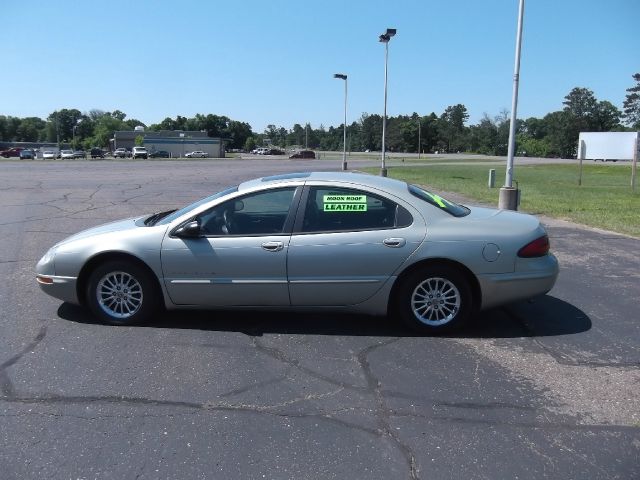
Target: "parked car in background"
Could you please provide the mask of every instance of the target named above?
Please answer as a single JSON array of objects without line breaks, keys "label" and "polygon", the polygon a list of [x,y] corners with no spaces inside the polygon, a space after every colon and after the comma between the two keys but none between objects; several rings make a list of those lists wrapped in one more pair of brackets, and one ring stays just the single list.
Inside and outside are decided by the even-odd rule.
[{"label": "parked car in background", "polygon": [[21,147],[13,147],[6,150],[0,151],[0,155],[5,158],[16,157],[20,157],[20,152],[24,149]]},{"label": "parked car in background", "polygon": [[87,157],[87,155],[85,151],[83,150],[77,150],[73,152],[74,158],[82,158],[86,159]]},{"label": "parked car in background", "polygon": [[22,149],[19,155],[20,160],[21,159],[34,159],[35,157],[35,153],[33,150],[29,149]]},{"label": "parked car in background", "polygon": [[265,154],[266,155],[284,155],[285,152],[277,148],[271,148],[270,150],[269,148]]},{"label": "parked car in background", "polygon": [[168,308],[275,308],[317,311],[321,308],[338,308],[349,311],[389,316],[390,321],[401,321],[421,332],[446,332],[472,320],[478,311],[545,294],[555,285],[559,263],[550,252],[547,232],[536,217],[512,211],[459,205],[421,187],[386,177],[342,172],[287,173],[248,181],[176,210],[165,211],[101,225],[60,241],[41,258],[36,267],[36,280],[44,292],[63,301],[87,306],[96,317],[107,323],[123,325],[149,320],[162,305]]},{"label": "parked car in background", "polygon": [[114,158],[126,158],[128,157],[128,153],[125,148],[117,148],[113,153]]},{"label": "parked car in background", "polygon": [[308,150],[303,150],[298,152],[297,152],[289,156],[290,159],[315,159],[315,152]]},{"label": "parked car in background", "polygon": [[206,158],[208,157],[208,153],[203,151],[195,151],[187,153],[185,155],[186,158]]},{"label": "parked car in background", "polygon": [[159,151],[156,151],[149,154],[149,157],[152,158],[171,158],[171,153],[167,151],[161,151],[163,150]]},{"label": "parked car in background", "polygon": [[69,149],[64,149],[60,151],[60,158],[63,159],[71,159],[75,158],[74,153],[74,151]]},{"label": "parked car in background", "polygon": [[50,150],[43,150],[42,154],[42,158],[45,159],[54,159],[58,158],[58,154],[56,151]]},{"label": "parked car in background", "polygon": [[90,155],[92,159],[95,158],[104,158],[104,153],[102,149],[100,148],[95,147],[90,150]]},{"label": "parked car in background", "polygon": [[147,159],[148,157],[148,152],[146,148],[147,147],[139,146],[135,146],[132,151],[132,155],[134,159],[139,158]]}]

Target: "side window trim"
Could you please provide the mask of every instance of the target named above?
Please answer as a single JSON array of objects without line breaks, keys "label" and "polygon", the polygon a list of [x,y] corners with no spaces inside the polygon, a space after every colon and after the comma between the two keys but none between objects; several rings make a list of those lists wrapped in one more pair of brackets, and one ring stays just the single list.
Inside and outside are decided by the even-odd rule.
[{"label": "side window trim", "polygon": [[[333,188],[348,190],[352,190],[380,198],[395,205],[394,212],[394,221],[393,225],[386,227],[374,227],[347,229],[329,230],[303,231],[303,224],[307,205],[312,189],[332,188],[328,185],[307,185],[304,186],[298,206],[298,209],[293,227],[292,234],[299,235],[306,235],[330,233],[342,233],[364,231],[375,231],[392,230],[400,228],[405,228],[413,224],[415,220],[409,210],[397,202],[383,195],[352,187],[346,186],[336,186]],[[408,224],[399,226],[397,224],[399,207],[405,210],[411,220]]]},{"label": "side window trim", "polygon": [[[245,237],[258,237],[284,235],[291,235],[293,231],[293,226],[300,203],[300,199],[303,191],[303,184],[296,186],[287,186],[259,191],[237,196],[222,203],[233,201],[238,201],[251,195],[259,193],[265,193],[271,191],[293,189],[294,192],[286,219],[283,228],[282,232],[278,233],[238,234],[225,235],[223,234],[204,234],[202,238],[222,238]],[[220,204],[212,208],[197,214],[180,224],[175,230],[195,220],[199,217],[215,208],[219,208]]]}]

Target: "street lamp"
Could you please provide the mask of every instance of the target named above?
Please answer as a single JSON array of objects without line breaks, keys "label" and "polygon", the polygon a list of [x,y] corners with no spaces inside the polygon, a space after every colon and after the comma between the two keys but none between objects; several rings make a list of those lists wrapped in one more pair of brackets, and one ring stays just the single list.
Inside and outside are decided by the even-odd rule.
[{"label": "street lamp", "polygon": [[418,124],[418,159],[420,159],[421,151],[421,123],[420,119],[417,120]]},{"label": "street lamp", "polygon": [[77,119],[75,124],[72,128],[73,139],[72,141],[74,150],[75,149],[77,149],[76,140],[76,131],[82,121],[82,119]]},{"label": "street lamp", "polygon": [[334,78],[340,79],[344,80],[344,87],[345,91],[344,100],[344,121],[343,138],[343,151],[342,170],[345,171],[347,170],[346,149],[346,134],[347,112],[347,75],[343,74],[337,74],[334,74]]},{"label": "street lamp", "polygon": [[396,33],[396,29],[387,28],[386,33],[379,35],[379,41],[385,44],[385,57],[384,80],[384,111],[383,118],[382,141],[382,155],[380,176],[387,177],[387,171],[385,161],[386,153],[385,148],[386,126],[387,97],[387,75],[388,53],[388,44],[390,40]]},{"label": "street lamp", "polygon": [[524,9],[525,0],[520,0],[519,5],[517,29],[515,55],[512,98],[512,105],[510,121],[509,138],[505,184],[500,190],[499,195],[499,209],[517,210],[519,193],[517,188],[513,188],[514,153],[515,155],[515,132],[517,117],[518,91],[519,85],[520,60]]}]

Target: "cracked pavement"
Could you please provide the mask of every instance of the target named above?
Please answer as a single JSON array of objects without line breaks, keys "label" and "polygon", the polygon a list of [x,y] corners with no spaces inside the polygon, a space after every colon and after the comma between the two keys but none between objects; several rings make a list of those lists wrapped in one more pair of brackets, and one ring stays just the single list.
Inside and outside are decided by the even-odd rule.
[{"label": "cracked pavement", "polygon": [[481,313],[470,328],[449,337],[419,337],[399,326],[393,319],[341,314],[201,311],[163,313],[143,327],[113,327],[96,324],[85,310],[50,298],[40,291],[34,279],[34,265],[50,245],[79,230],[117,219],[178,207],[240,181],[257,176],[309,169],[332,169],[328,161],[220,160],[212,161],[142,161],[2,162],[0,193],[0,270],[6,280],[0,288],[0,466],[2,479],[243,478],[362,478],[425,479],[566,478],[619,479],[640,478],[640,330],[637,304],[640,291],[640,240],[546,219],[553,249],[562,266],[557,286],[543,298]]}]

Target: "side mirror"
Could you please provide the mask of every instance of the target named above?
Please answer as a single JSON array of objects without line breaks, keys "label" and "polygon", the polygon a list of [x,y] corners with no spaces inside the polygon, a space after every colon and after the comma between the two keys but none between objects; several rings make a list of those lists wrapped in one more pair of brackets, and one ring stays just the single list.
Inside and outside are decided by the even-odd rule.
[{"label": "side mirror", "polygon": [[199,238],[203,237],[202,232],[200,225],[198,221],[191,221],[175,230],[174,233],[175,236],[181,238]]}]

